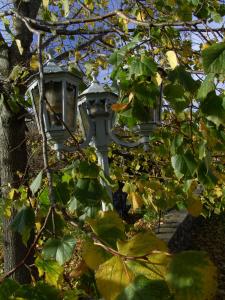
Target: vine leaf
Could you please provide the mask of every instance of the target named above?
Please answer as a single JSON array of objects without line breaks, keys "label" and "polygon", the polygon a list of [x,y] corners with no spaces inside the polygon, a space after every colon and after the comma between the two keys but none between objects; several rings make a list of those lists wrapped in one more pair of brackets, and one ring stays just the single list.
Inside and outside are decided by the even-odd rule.
[{"label": "vine leaf", "polygon": [[210,73],[216,73],[218,74],[224,72],[225,66],[225,42],[220,42],[222,43],[216,43],[208,47],[202,51],[202,55],[203,65],[204,69],[207,74]]},{"label": "vine leaf", "polygon": [[58,264],[58,262],[51,260],[44,260],[38,257],[35,261],[35,264],[38,270],[39,274],[39,276],[43,276],[45,273],[45,278],[46,282],[52,285],[57,286],[58,286],[58,282],[60,277],[63,272],[63,267]]},{"label": "vine leaf", "polygon": [[23,54],[24,50],[22,46],[21,41],[20,39],[17,39],[15,40],[20,54],[21,56]]},{"label": "vine leaf", "polygon": [[200,198],[194,195],[190,196],[192,197],[189,196],[187,200],[188,205],[187,208],[188,211],[192,216],[197,217],[201,214],[203,207],[203,206],[202,202]]},{"label": "vine leaf", "polygon": [[42,181],[43,174],[43,170],[42,169],[33,181],[30,186],[30,189],[33,195],[40,189]]},{"label": "vine leaf", "polygon": [[43,5],[45,9],[47,9],[49,4],[49,0],[42,0]]},{"label": "vine leaf", "polygon": [[171,257],[165,253],[155,253],[148,256],[148,260],[147,261],[142,259],[136,260],[131,260],[127,261],[127,265],[129,268],[134,274],[136,276],[142,275],[151,280],[160,280],[164,279],[167,271],[167,266],[171,259]]},{"label": "vine leaf", "polygon": [[129,195],[129,201],[131,202],[133,210],[136,211],[137,209],[142,207],[144,203],[144,202],[141,196],[136,192],[131,192]]},{"label": "vine leaf", "polygon": [[192,177],[195,173],[197,169],[197,162],[196,162],[194,157],[190,151],[187,151],[183,154],[177,154],[172,156],[171,158],[171,162],[174,169],[175,175],[176,175],[178,179],[181,179],[185,174],[185,178],[192,178]]},{"label": "vine leaf", "polygon": [[217,285],[216,278],[216,269],[205,253],[200,251],[184,251],[174,256],[169,264],[166,279],[169,285],[170,289],[174,291],[175,297],[176,300],[205,300],[214,299],[215,294]]},{"label": "vine leaf", "polygon": [[14,281],[11,279],[8,278],[4,280],[0,285],[0,299],[10,299],[9,297],[13,295],[15,291],[19,288],[19,284],[15,281]]},{"label": "vine leaf", "polygon": [[167,285],[165,281],[161,280],[150,280],[145,277],[145,276],[141,275],[137,277],[136,277],[134,281],[128,286],[127,286],[117,299],[118,300],[147,300],[145,299],[152,300],[167,300],[172,299]]},{"label": "vine leaf", "polygon": [[133,274],[122,260],[120,257],[115,256],[105,262],[106,263],[101,264],[95,274],[97,286],[101,294],[105,300],[113,300],[117,299],[118,295],[122,292],[124,288],[132,282],[134,278]]},{"label": "vine leaf", "polygon": [[70,236],[66,236],[61,239],[52,239],[50,238],[45,244],[43,248],[43,255],[45,259],[52,259],[56,260],[61,266],[63,264],[70,259],[73,253],[73,250],[76,242],[74,238]]},{"label": "vine leaf", "polygon": [[215,89],[214,79],[215,75],[212,73],[213,74],[208,74],[202,83],[198,91],[197,98],[203,99],[206,98],[206,97],[209,93]]},{"label": "vine leaf", "polygon": [[95,179],[98,177],[100,169],[99,166],[94,163],[85,161],[80,161],[82,162],[78,162],[78,164],[74,166],[74,169],[72,173],[74,177],[81,178],[86,178]]},{"label": "vine leaf", "polygon": [[102,239],[111,246],[114,247],[116,246],[116,241],[119,239],[124,239],[125,237],[125,229],[123,221],[121,220],[116,212],[111,211],[108,211],[104,212],[100,212],[96,218],[94,219],[89,218],[87,221],[96,235]]},{"label": "vine leaf", "polygon": [[167,51],[166,54],[167,59],[171,68],[174,69],[178,66],[178,62],[177,57],[175,51],[169,50],[171,51]]},{"label": "vine leaf", "polygon": [[95,270],[103,263],[110,258],[110,256],[105,250],[98,246],[93,244],[93,242],[88,240],[83,244],[82,251],[82,256],[85,261],[85,262],[90,269]]},{"label": "vine leaf", "polygon": [[30,66],[32,70],[37,71],[39,67],[39,61],[37,55],[32,55],[30,62]]},{"label": "vine leaf", "polygon": [[11,224],[11,229],[15,232],[17,232],[21,234],[23,243],[26,245],[28,240],[29,239],[31,230],[35,227],[35,217],[34,210],[30,207],[23,207],[18,213]]},{"label": "vine leaf", "polygon": [[167,247],[165,242],[157,238],[153,233],[149,232],[144,232],[146,233],[140,233],[134,236],[134,237],[127,241],[117,241],[117,243],[118,251],[122,254],[128,256],[133,256],[135,257],[149,255],[153,250],[166,251],[167,251]]},{"label": "vine leaf", "polygon": [[63,0],[64,14],[65,18],[66,17],[68,16],[70,11],[69,6],[69,0]]},{"label": "vine leaf", "polygon": [[22,300],[26,299],[27,300],[36,300],[34,299],[43,300],[52,299],[56,300],[60,300],[61,298],[59,292],[56,288],[52,286],[42,282],[38,282],[35,286],[29,285],[24,285],[22,286],[16,291],[15,298],[13,297],[12,299]]},{"label": "vine leaf", "polygon": [[222,97],[216,95],[215,92],[210,92],[207,96],[205,100],[201,103],[200,110],[201,108],[202,113],[206,115],[206,118],[214,123],[218,126],[221,124],[224,124],[225,120],[225,110],[223,106],[223,101]]}]

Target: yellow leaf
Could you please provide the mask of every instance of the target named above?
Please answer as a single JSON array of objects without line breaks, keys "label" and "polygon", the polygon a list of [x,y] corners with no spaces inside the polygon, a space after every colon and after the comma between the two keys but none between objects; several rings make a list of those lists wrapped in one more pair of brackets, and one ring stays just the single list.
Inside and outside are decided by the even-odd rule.
[{"label": "yellow leaf", "polygon": [[223,195],[223,191],[221,187],[217,185],[216,185],[213,192],[214,192],[214,195],[218,198],[219,198]]},{"label": "yellow leaf", "polygon": [[107,36],[104,40],[106,43],[112,46],[115,46],[115,42],[112,38],[108,37]]},{"label": "yellow leaf", "polygon": [[142,260],[128,261],[127,264],[130,269],[135,275],[135,276],[142,275],[146,277],[151,280],[163,279],[166,275],[167,267],[171,259],[171,257],[164,253],[159,253],[155,254],[151,254],[148,259],[150,260],[147,262]]},{"label": "yellow leaf", "polygon": [[136,17],[137,20],[140,21],[144,21],[145,19],[145,13],[143,11],[139,11]]},{"label": "yellow leaf", "polygon": [[167,59],[171,68],[174,69],[178,66],[178,62],[177,57],[175,51],[169,50],[171,51],[167,51],[166,53]]},{"label": "yellow leaf", "polygon": [[95,270],[103,263],[108,259],[110,258],[109,254],[103,249],[100,247],[93,244],[93,242],[89,241],[85,241],[82,248],[82,257],[84,258],[85,262],[90,269]]},{"label": "yellow leaf", "polygon": [[4,211],[4,215],[6,218],[10,218],[12,213],[11,209],[12,205],[12,203],[10,199],[5,199],[4,204],[4,208],[3,213]]},{"label": "yellow leaf", "polygon": [[111,107],[113,111],[117,112],[122,111],[123,111],[129,108],[130,104],[128,103],[116,103],[111,105],[113,106]]},{"label": "yellow leaf", "polygon": [[125,33],[128,33],[128,20],[124,19],[126,18],[120,17],[118,21]]},{"label": "yellow leaf", "polygon": [[80,52],[81,51],[75,51],[75,57],[76,61],[79,61],[80,60],[82,56]]},{"label": "yellow leaf", "polygon": [[64,14],[65,18],[66,17],[68,16],[70,11],[69,8],[69,0],[63,0]]},{"label": "yellow leaf", "polygon": [[127,286],[132,282],[134,278],[134,274],[130,270],[125,263],[120,257],[115,256],[109,260],[107,260],[104,264],[100,265],[98,269],[95,274],[97,286],[101,294],[105,300],[115,300],[122,291]]},{"label": "yellow leaf", "polygon": [[157,72],[155,76],[153,78],[154,83],[155,83],[159,86],[160,86],[162,82],[162,78],[160,74]]},{"label": "yellow leaf", "polygon": [[14,200],[17,195],[18,197],[18,193],[17,189],[12,188],[9,192],[8,195],[8,199],[13,200]]},{"label": "yellow leaf", "polygon": [[129,199],[130,203],[131,201],[132,207],[134,211],[139,208],[142,207],[143,203],[143,201],[141,197],[138,193],[134,192],[132,192],[128,195]]},{"label": "yellow leaf", "polygon": [[194,195],[191,196],[193,197],[189,197],[187,201],[188,203],[187,209],[190,214],[195,217],[199,216],[200,215],[202,211],[203,205],[200,198]]},{"label": "yellow leaf", "polygon": [[134,95],[131,91],[128,98],[128,102],[130,103],[134,97]]},{"label": "yellow leaf", "polygon": [[35,226],[38,232],[39,230],[40,232],[41,227],[42,227],[40,222],[36,222],[35,225]]},{"label": "yellow leaf", "polygon": [[42,0],[42,1],[44,8],[47,8],[49,3],[49,0]]},{"label": "yellow leaf", "polygon": [[20,54],[22,55],[24,50],[21,43],[21,40],[17,39],[15,40]]},{"label": "yellow leaf", "polygon": [[143,232],[145,233],[140,233],[134,236],[134,237],[127,241],[123,241],[121,240],[117,241],[117,247],[119,252],[124,255],[128,256],[141,257],[139,256],[149,255],[152,251],[156,250],[165,252],[166,250],[167,252],[167,246],[165,242],[156,237],[156,235],[151,232]]},{"label": "yellow leaf", "polygon": [[32,55],[30,62],[30,65],[31,69],[36,70],[38,70],[39,66],[39,61],[37,55]]},{"label": "yellow leaf", "polygon": [[35,259],[35,264],[38,270],[39,276],[43,276],[45,273],[45,278],[46,282],[57,287],[58,285],[59,287],[59,279],[60,277],[63,273],[64,268],[57,263],[56,261],[50,260],[43,260],[39,257]]},{"label": "yellow leaf", "polygon": [[202,50],[204,50],[208,48],[211,44],[209,43],[204,43],[206,44],[202,44],[201,49]]},{"label": "yellow leaf", "polygon": [[125,236],[125,227],[123,222],[115,211],[106,211],[102,212],[98,212],[100,213],[95,217],[95,219],[88,218],[87,221],[91,227],[94,233],[100,237],[102,239],[109,244],[114,247],[115,244],[118,239],[123,239]]},{"label": "yellow leaf", "polygon": [[136,185],[141,193],[143,193],[145,189],[145,185],[144,182],[143,182],[140,180],[136,182]]}]

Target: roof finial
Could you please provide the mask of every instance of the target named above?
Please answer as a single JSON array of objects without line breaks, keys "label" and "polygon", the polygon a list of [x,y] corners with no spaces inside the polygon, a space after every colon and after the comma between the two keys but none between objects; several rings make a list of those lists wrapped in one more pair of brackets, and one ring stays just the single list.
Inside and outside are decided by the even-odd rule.
[{"label": "roof finial", "polygon": [[55,53],[54,49],[49,49],[48,54],[47,52],[48,60],[49,61],[54,61],[55,60],[54,55],[55,57]]},{"label": "roof finial", "polygon": [[94,83],[99,83],[97,79],[97,72],[93,70],[91,73],[92,81],[91,80],[92,85]]}]

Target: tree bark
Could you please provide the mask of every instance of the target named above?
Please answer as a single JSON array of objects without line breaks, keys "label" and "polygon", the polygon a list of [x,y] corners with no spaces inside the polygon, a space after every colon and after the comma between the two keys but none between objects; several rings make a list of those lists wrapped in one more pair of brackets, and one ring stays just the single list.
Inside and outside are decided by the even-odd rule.
[{"label": "tree bark", "polygon": [[[13,84],[8,81],[10,73],[16,65],[29,66],[30,48],[33,38],[32,34],[21,20],[15,18],[14,22],[15,38],[20,40],[23,49],[23,53],[19,52],[15,39],[9,47],[0,33],[0,94],[1,98],[0,109],[0,165],[1,191],[3,199],[7,199],[10,188],[13,187],[17,188],[20,184],[20,178],[18,174],[24,174],[27,164],[27,157],[25,133],[25,127],[24,110],[22,106],[19,112],[12,111],[10,103],[13,93]],[[10,225],[16,213],[13,208],[11,218],[7,218],[3,217],[3,230],[4,272],[6,273],[15,267],[24,257],[32,240],[32,236],[26,247],[22,242],[20,234],[14,232],[10,229]],[[29,0],[23,1],[17,0],[13,0],[14,9],[24,16],[35,18],[42,0]],[[12,277],[22,284],[31,282],[31,275],[29,269],[24,265],[15,272]],[[32,252],[26,263],[27,265],[32,264],[34,260]],[[21,85],[19,88],[22,96],[24,93],[25,87],[21,89]]]},{"label": "tree bark", "polygon": [[[24,173],[27,165],[27,155],[25,137],[25,124],[24,117],[20,118],[20,114],[15,114],[11,112],[6,103],[1,103],[0,126],[0,137],[1,153],[0,157],[1,169],[1,173],[2,195],[3,199],[7,198],[10,187],[19,187],[20,183],[19,173]],[[3,234],[4,256],[4,271],[6,273],[16,266],[23,258],[26,253],[27,249],[23,243],[22,244],[21,236],[10,229],[10,225],[12,221],[14,212],[12,208],[12,217],[10,218],[3,217]],[[21,283],[28,283],[31,279],[29,270],[25,266],[20,269],[14,274],[14,278]],[[32,263],[32,257],[30,257],[30,261],[26,264]]]}]

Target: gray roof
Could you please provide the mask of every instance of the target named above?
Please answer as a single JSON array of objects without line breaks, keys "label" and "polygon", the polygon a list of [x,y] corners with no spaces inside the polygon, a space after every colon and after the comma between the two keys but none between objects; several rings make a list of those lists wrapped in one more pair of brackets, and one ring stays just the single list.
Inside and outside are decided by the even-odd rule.
[{"label": "gray roof", "polygon": [[110,88],[106,87],[102,84],[99,83],[96,78],[93,78],[93,80],[90,86],[81,93],[80,96],[86,95],[88,94],[92,94],[109,93],[117,95],[115,93],[110,90]]},{"label": "gray roof", "polygon": [[50,59],[46,64],[43,69],[43,70],[45,74],[47,73],[51,73],[66,72],[68,71],[67,67],[61,66],[56,63],[53,59]]}]

